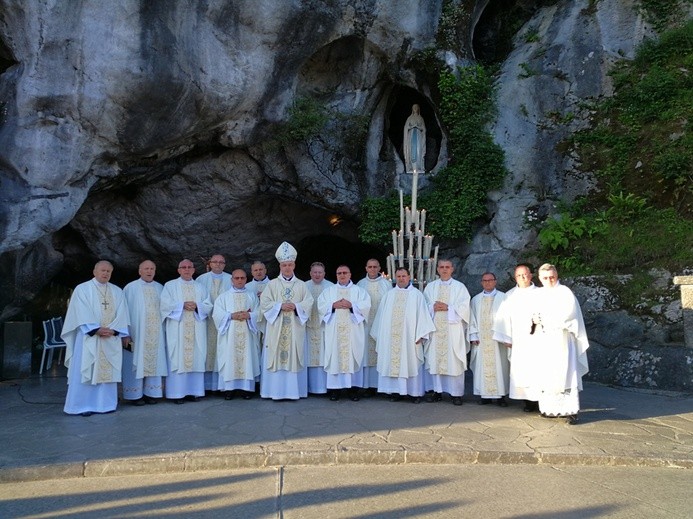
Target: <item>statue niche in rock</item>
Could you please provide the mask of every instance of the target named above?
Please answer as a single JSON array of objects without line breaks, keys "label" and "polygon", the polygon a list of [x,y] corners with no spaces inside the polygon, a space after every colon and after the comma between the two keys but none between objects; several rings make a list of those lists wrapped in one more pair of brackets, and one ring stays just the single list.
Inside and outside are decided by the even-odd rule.
[{"label": "statue niche in rock", "polygon": [[426,126],[423,118],[420,113],[420,107],[417,103],[412,106],[412,113],[407,119],[404,126],[403,148],[405,163],[406,173],[418,172],[425,173],[426,135]]}]

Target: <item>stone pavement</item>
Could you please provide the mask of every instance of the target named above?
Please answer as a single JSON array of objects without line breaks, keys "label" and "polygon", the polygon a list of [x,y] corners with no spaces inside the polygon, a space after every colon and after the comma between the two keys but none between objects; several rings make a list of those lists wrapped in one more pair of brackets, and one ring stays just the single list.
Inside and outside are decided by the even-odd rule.
[{"label": "stone pavement", "polygon": [[588,383],[581,395],[581,419],[576,425],[523,412],[521,402],[511,402],[508,408],[476,405],[476,397],[465,396],[465,405],[457,408],[448,399],[437,403],[390,402],[382,396],[333,402],[324,397],[311,397],[300,401],[226,400],[215,395],[179,406],[168,402],[136,407],[123,402],[115,413],[86,417],[66,415],[62,412],[66,383],[62,366],[42,377],[0,382],[0,444],[0,483],[61,478],[179,473],[229,469],[254,469],[270,467],[330,465],[459,464],[509,464],[693,468],[693,395],[619,389]]}]

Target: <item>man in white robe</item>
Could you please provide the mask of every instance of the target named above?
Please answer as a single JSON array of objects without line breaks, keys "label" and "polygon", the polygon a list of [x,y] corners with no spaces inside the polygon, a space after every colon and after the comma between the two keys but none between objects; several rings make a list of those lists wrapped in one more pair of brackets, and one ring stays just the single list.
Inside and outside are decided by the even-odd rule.
[{"label": "man in white robe", "polygon": [[313,299],[305,283],[294,276],[295,262],[297,250],[285,241],[279,247],[276,254],[280,269],[280,275],[271,281],[263,292],[260,301],[261,312],[266,322],[266,327],[261,364],[261,397],[275,400],[304,398],[308,396],[305,351],[305,325],[312,309]]},{"label": "man in white robe", "polygon": [[[267,276],[267,269],[264,263],[256,260],[251,265],[251,272],[252,280],[246,284],[246,289],[256,294],[259,302],[262,292],[267,286],[270,280],[269,276]],[[266,324],[266,323],[263,319],[259,324],[259,334],[261,346]]]},{"label": "man in white robe", "polygon": [[451,260],[440,259],[437,266],[438,279],[428,284],[424,291],[429,311],[435,325],[435,330],[424,344],[426,401],[433,402],[442,400],[442,393],[450,394],[454,405],[462,405],[465,386],[465,372],[467,368],[467,354],[469,350],[469,344],[467,340],[467,329],[470,317],[470,294],[464,284],[452,278],[454,268]]},{"label": "man in white robe", "polygon": [[536,287],[532,282],[532,273],[528,265],[517,265],[514,275],[517,285],[506,293],[506,297],[498,311],[493,330],[493,339],[504,344],[510,349],[509,395],[511,399],[525,400],[524,412],[538,412],[539,389],[537,385],[538,363],[536,338],[530,333],[532,313],[530,305],[532,294]]},{"label": "man in white robe", "polygon": [[570,289],[559,282],[556,266],[549,264],[543,264],[537,273],[543,288],[534,291],[531,303],[533,314],[532,320],[534,331],[538,341],[539,369],[538,385],[540,390],[539,399],[539,409],[542,415],[551,417],[564,416],[569,424],[575,423],[579,409],[579,393],[582,389],[582,378],[589,370],[587,355],[589,344],[579,303]]},{"label": "man in white robe", "polygon": [[371,329],[371,337],[375,338],[378,357],[378,392],[389,394],[391,401],[397,401],[404,395],[409,395],[414,403],[419,403],[424,392],[424,378],[423,369],[424,359],[422,342],[436,329],[430,316],[423,294],[410,283],[410,276],[407,268],[401,267],[395,271],[396,286],[386,294],[382,300]]},{"label": "man in white robe", "polygon": [[366,395],[371,395],[375,393],[378,383],[377,360],[376,344],[374,339],[370,336],[370,330],[381,301],[385,294],[392,289],[392,283],[381,274],[381,266],[377,259],[372,258],[367,261],[366,268],[367,275],[356,284],[365,290],[371,298],[371,305],[368,317],[364,323],[364,330],[366,341],[366,346],[364,349],[364,358],[362,364],[362,371],[363,387],[368,389]]},{"label": "man in white robe", "polygon": [[246,273],[241,269],[237,269],[232,272],[232,288],[220,295],[214,303],[213,320],[218,329],[217,370],[219,374],[218,389],[225,392],[225,400],[231,400],[236,392],[242,393],[244,399],[250,399],[255,391],[255,385],[260,375],[260,351],[258,334],[259,304],[256,294],[246,289]]},{"label": "man in white robe", "polygon": [[139,266],[140,278],[125,286],[124,293],[128,308],[130,325],[130,337],[123,352],[122,392],[124,399],[130,401],[135,405],[156,404],[158,398],[163,398],[163,378],[167,373],[167,362],[165,348],[165,336],[160,311],[160,302],[163,285],[153,280],[157,269],[153,261],[145,260]]},{"label": "man in white robe", "polygon": [[493,329],[494,321],[501,305],[505,298],[505,294],[496,289],[497,278],[493,272],[484,272],[481,278],[482,292],[474,296],[471,301],[471,314],[469,330],[469,336],[471,347],[470,367],[473,373],[473,393],[480,396],[479,404],[484,405],[495,402],[502,407],[508,407],[505,398],[509,390],[509,350],[505,345],[493,339]]},{"label": "man in white robe", "polygon": [[325,279],[325,265],[320,262],[314,262],[310,268],[310,280],[306,281],[306,285],[314,300],[309,318],[306,324],[306,359],[308,382],[308,393],[323,394],[327,393],[326,378],[326,372],[324,367],[325,357],[325,342],[323,317],[318,308],[318,300],[323,291],[332,286],[333,283]]},{"label": "man in white robe", "polygon": [[168,370],[165,393],[167,399],[171,399],[178,404],[183,404],[185,399],[196,401],[205,394],[204,377],[207,348],[207,325],[206,320],[211,313],[213,306],[204,285],[193,280],[194,266],[191,260],[185,259],[179,263],[178,270],[180,277],[165,284],[162,292],[161,303],[161,316],[165,325],[168,362]]},{"label": "man in white robe", "polygon": [[[197,277],[196,281],[202,284],[207,291],[213,305],[219,295],[230,289],[232,285],[230,273],[224,272],[226,262],[224,256],[220,254],[214,254],[209,261],[210,271],[203,274]],[[217,329],[214,323],[214,319],[206,319],[207,329],[207,353],[205,367],[205,391],[216,391],[219,384],[216,358],[217,344]]]},{"label": "man in white robe", "polygon": [[361,364],[363,360],[365,343],[364,324],[370,309],[370,298],[365,290],[352,283],[349,266],[341,265],[336,269],[337,284],[332,285],[321,293],[318,300],[318,310],[324,322],[325,331],[324,369],[326,373],[326,385],[332,401],[339,400],[341,390],[345,389],[350,390],[351,401],[359,401],[358,388],[363,386]]},{"label": "man in white robe", "polygon": [[109,282],[113,269],[112,263],[100,260],[93,269],[94,279],[77,286],[71,296],[61,335],[66,344],[65,364],[68,369],[68,387],[64,409],[65,414],[88,416],[94,413],[107,413],[115,410],[118,402],[118,383],[121,379],[122,355],[122,338],[128,335],[128,318],[126,302],[121,289]]}]

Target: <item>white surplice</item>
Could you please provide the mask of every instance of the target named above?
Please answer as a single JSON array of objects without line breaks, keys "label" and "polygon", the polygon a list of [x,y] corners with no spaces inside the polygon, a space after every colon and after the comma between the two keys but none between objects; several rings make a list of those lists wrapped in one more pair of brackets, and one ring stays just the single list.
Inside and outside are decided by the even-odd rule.
[{"label": "white surplice", "polygon": [[[207,347],[207,319],[212,310],[213,306],[205,287],[196,281],[184,281],[181,277],[165,283],[161,298],[161,315],[165,325],[168,362],[168,372],[166,382],[166,399],[180,399],[186,396],[204,396],[204,377]],[[195,301],[197,306],[195,312],[182,309],[185,301]]]},{"label": "white surplice", "polygon": [[318,299],[323,291],[333,286],[333,283],[324,279],[320,283],[316,283],[311,280],[305,282],[313,298],[313,303],[310,315],[306,325],[306,332],[305,336],[306,344],[306,359],[308,383],[308,392],[316,394],[325,394],[327,391],[327,379],[324,367],[325,357],[325,340],[324,333],[325,327],[320,313],[318,309]]},{"label": "white surplice", "polygon": [[426,306],[425,298],[419,290],[410,285],[406,288],[395,287],[386,294],[382,300],[369,335],[375,339],[378,358],[378,392],[406,394],[416,397],[423,395],[424,389],[423,367],[424,359],[422,342],[436,329]]},{"label": "white surplice", "polygon": [[[280,276],[271,281],[263,292],[260,301],[260,310],[266,322],[266,328],[261,363],[261,397],[275,399],[297,399],[307,397],[307,375],[305,353],[305,324],[309,318],[313,302],[313,298],[305,283],[294,276],[288,280]],[[280,310],[283,302],[293,302],[296,306],[295,312]]]},{"label": "white surplice", "polygon": [[[217,349],[216,355],[217,363],[216,370],[219,374],[218,389],[223,391],[240,390],[255,392],[255,382],[260,378],[260,351],[257,325],[261,315],[259,311],[259,302],[254,292],[250,292],[246,289],[237,289],[232,287],[217,298],[214,304],[213,315],[213,320],[218,330]],[[248,311],[250,315],[250,320],[233,320],[230,314],[241,311]]]},{"label": "white surplice", "polygon": [[506,294],[495,289],[491,292],[487,293],[483,291],[472,298],[470,324],[468,333],[470,341],[478,341],[477,345],[471,345],[470,367],[473,373],[473,393],[485,399],[496,399],[508,394],[509,388],[509,361],[508,348],[501,343],[493,339],[493,330],[494,320]]},{"label": "white surplice", "polygon": [[130,335],[133,345],[132,352],[123,351],[123,373],[122,388],[123,398],[127,400],[138,400],[144,395],[153,398],[159,398],[163,396],[163,383],[162,379],[167,373],[167,363],[165,347],[165,335],[160,310],[160,302],[163,285],[155,281],[146,282],[140,278],[130,283],[123,289],[128,308],[130,325]]},{"label": "white surplice", "polygon": [[[105,413],[116,410],[118,399],[117,383],[121,381],[122,357],[122,347],[121,336],[128,336],[128,319],[126,302],[121,289],[110,283],[102,284],[93,279],[77,286],[71,296],[61,336],[66,343],[65,364],[68,368],[68,387],[64,409],[66,414],[79,414],[89,412]],[[100,337],[92,332],[100,327],[106,327],[117,331],[120,336]]]},{"label": "white surplice", "polygon": [[[216,358],[217,344],[217,329],[213,320],[210,318],[206,320],[207,326],[207,353],[205,365],[205,390],[212,391],[217,390],[218,382],[218,375]],[[217,274],[211,271],[203,274],[197,277],[196,281],[204,285],[210,297],[210,301],[214,304],[219,295],[232,288],[231,274],[224,272]]]},{"label": "white surplice", "polygon": [[[325,339],[324,362],[324,370],[327,375],[327,389],[351,388],[353,386],[361,387],[363,384],[361,366],[363,361],[365,344],[364,325],[370,310],[370,297],[367,292],[350,281],[346,286],[336,284],[323,291],[319,297],[318,304],[318,309],[325,327],[324,334]],[[350,301],[352,305],[352,309],[333,309],[332,304],[342,299]]]},{"label": "white surplice", "polygon": [[[467,329],[470,317],[470,295],[465,285],[457,280],[451,279],[444,281],[437,279],[426,286],[424,293],[430,314],[435,326],[435,330],[424,344],[425,370],[425,390],[440,393],[445,392],[456,398],[464,395],[465,373],[467,366],[467,354],[469,350],[469,344],[467,340]],[[437,300],[448,305],[448,310],[435,312],[432,307]]]},{"label": "white surplice", "polygon": [[362,365],[363,388],[377,388],[378,384],[377,359],[376,342],[370,335],[371,326],[374,321],[381,301],[385,294],[392,289],[392,283],[380,274],[374,280],[367,276],[359,281],[357,285],[365,290],[371,298],[371,305],[369,314],[364,324],[365,343],[364,354]]}]

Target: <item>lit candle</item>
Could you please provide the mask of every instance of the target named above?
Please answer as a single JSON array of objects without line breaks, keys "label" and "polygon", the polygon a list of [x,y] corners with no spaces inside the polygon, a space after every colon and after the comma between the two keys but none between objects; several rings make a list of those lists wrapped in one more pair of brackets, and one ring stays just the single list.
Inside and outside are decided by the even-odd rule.
[{"label": "lit candle", "polygon": [[418,274],[417,278],[418,278],[419,285],[418,285],[421,290],[423,290],[424,286],[424,279],[423,275],[424,269],[424,264],[423,260],[419,260],[418,265]]},{"label": "lit candle", "polygon": [[414,236],[411,230],[409,230],[408,233],[408,254],[409,256],[413,255],[413,250]]},{"label": "lit candle", "polygon": [[414,169],[413,175],[412,186],[412,212],[416,211],[417,194],[418,188],[418,170]]},{"label": "lit candle", "polygon": [[422,234],[420,230],[417,233],[417,258],[420,259],[422,258]]},{"label": "lit candle", "polygon": [[420,229],[422,234],[425,234],[425,226],[426,214],[426,210],[422,208],[421,212]]},{"label": "lit candle", "polygon": [[428,259],[430,256],[432,237],[428,235],[424,237],[424,244],[423,257]]},{"label": "lit candle", "polygon": [[408,206],[405,210],[405,214],[406,224],[405,230],[407,230],[408,231],[411,227],[411,212]]},{"label": "lit candle", "polygon": [[413,265],[414,263],[413,256],[411,255],[409,255],[409,272],[411,277],[414,273]]},{"label": "lit candle", "polygon": [[401,188],[399,191],[399,197],[400,217],[400,229],[404,229],[404,215],[403,196],[403,192]]},{"label": "lit candle", "polygon": [[392,233],[392,237],[393,251],[394,255],[397,255],[397,234],[395,230],[393,230]]},{"label": "lit candle", "polygon": [[398,240],[398,249],[399,267],[403,267],[404,265],[404,252],[403,231],[401,230],[399,231]]},{"label": "lit candle", "polygon": [[438,255],[439,247],[437,244],[434,250],[434,256],[433,261],[434,267],[437,266]]}]

